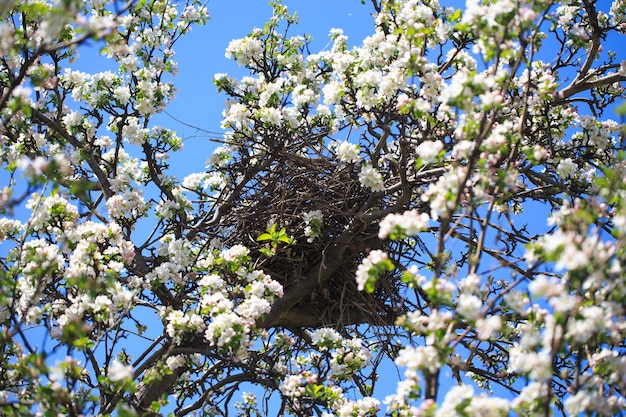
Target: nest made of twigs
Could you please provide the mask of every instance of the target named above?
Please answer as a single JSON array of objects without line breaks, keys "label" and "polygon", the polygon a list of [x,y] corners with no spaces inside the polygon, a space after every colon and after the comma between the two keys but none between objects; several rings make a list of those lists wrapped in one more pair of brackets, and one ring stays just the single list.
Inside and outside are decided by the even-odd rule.
[{"label": "nest made of twigs", "polygon": [[[257,265],[288,289],[291,284],[302,278],[309,269],[324,261],[325,254],[333,248],[332,243],[342,235],[371,197],[371,193],[360,185],[357,168],[350,164],[343,164],[326,157],[313,158],[286,152],[280,158],[276,158],[266,169],[255,174],[235,202],[231,203],[231,208],[221,224],[230,231],[229,244],[240,243],[252,248],[252,255],[256,260]],[[332,274],[329,279],[319,283],[307,298],[298,303],[297,308],[306,310],[308,314],[317,317],[319,326],[338,326],[357,323],[390,324],[403,308],[396,274],[388,274],[379,280],[376,290],[371,294],[358,290],[355,278],[357,268],[370,249],[384,249],[397,254],[398,244],[385,243],[377,239],[378,224],[363,224],[357,234],[352,238],[343,263]],[[256,239],[267,230],[271,224],[276,224],[278,228],[285,228],[288,234],[294,238],[293,244],[279,246],[274,256],[269,257],[259,252],[265,243]],[[306,223],[302,215],[313,210],[320,210],[324,217],[320,236],[309,242],[305,233]]]}]

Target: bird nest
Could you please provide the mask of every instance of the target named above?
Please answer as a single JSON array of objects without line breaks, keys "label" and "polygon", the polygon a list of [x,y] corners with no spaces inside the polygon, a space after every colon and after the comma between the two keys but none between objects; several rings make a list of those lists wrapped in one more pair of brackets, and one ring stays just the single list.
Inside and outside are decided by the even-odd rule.
[{"label": "bird nest", "polygon": [[[355,228],[354,222],[363,208],[372,206],[372,193],[360,184],[358,176],[359,169],[352,164],[343,164],[335,159],[318,155],[313,157],[294,152],[276,152],[266,164],[259,160],[254,162],[246,158],[228,164],[228,175],[232,178],[244,176],[245,186],[239,190],[237,198],[231,201],[227,213],[220,222],[227,232],[229,245],[242,244],[251,249],[251,255],[256,265],[282,284],[287,293],[292,285],[305,278],[310,271],[323,265],[330,251],[337,250],[335,244],[349,228]],[[388,274],[380,278],[373,294],[359,291],[355,277],[358,266],[371,249],[382,249],[388,252],[393,260],[398,260],[407,242],[385,242],[377,238],[378,226],[377,222],[359,224],[346,245],[342,262],[325,280],[317,282],[312,291],[293,308],[305,312],[308,318],[301,327],[342,326],[348,324],[368,323],[376,325],[393,324],[397,316],[403,313],[406,306],[400,292],[398,272]],[[273,223],[278,231],[283,228],[293,240],[291,244],[281,243],[276,246],[274,254],[269,256],[262,250],[271,243],[257,240]],[[303,215],[318,209],[323,215],[323,224],[317,237],[310,239],[305,232],[307,224]],[[374,198],[374,209],[390,204],[391,198],[381,195]]]}]

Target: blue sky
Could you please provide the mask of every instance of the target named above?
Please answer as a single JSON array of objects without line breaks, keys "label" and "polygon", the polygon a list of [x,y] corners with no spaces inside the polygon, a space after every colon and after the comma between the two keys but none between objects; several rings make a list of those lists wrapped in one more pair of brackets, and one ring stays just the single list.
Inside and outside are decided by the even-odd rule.
[{"label": "blue sky", "polygon": [[[196,27],[179,41],[174,48],[176,52],[175,59],[179,64],[178,76],[173,80],[178,90],[176,98],[166,109],[167,113],[186,123],[213,132],[220,132],[221,115],[226,97],[218,94],[212,81],[214,73],[226,73],[236,78],[247,75],[246,70],[223,56],[230,40],[246,36],[255,27],[262,27],[273,13],[268,0],[211,0],[207,5],[211,18],[204,27]],[[359,45],[362,39],[373,33],[373,19],[370,14],[372,10],[369,0],[364,6],[359,0],[287,0],[283,2],[292,14],[295,10],[300,18],[300,23],[292,28],[291,35],[310,34],[313,38],[312,51],[316,52],[325,48],[329,42],[328,33],[331,28],[342,28],[348,37],[350,46]],[[179,155],[173,155],[171,160],[173,169],[181,162],[184,167],[180,172],[181,176],[204,169],[204,163],[216,144],[195,130],[163,115],[155,118],[154,122],[174,130],[185,140],[185,150]]]}]

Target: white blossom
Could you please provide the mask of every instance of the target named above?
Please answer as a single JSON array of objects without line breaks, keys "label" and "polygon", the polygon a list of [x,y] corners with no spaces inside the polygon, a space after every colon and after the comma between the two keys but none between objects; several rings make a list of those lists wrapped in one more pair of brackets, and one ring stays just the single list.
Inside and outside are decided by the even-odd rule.
[{"label": "white blossom", "polygon": [[335,142],[334,144],[336,153],[339,160],[343,162],[357,162],[360,160],[359,149],[359,145],[351,143],[347,141],[342,142]]},{"label": "white blossom", "polygon": [[382,175],[374,168],[368,165],[363,165],[359,174],[359,180],[363,187],[371,189],[373,191],[384,191],[385,188]]},{"label": "white blossom", "polygon": [[573,176],[578,169],[577,165],[576,165],[571,158],[567,158],[560,161],[557,167],[557,172],[560,177],[565,179]]},{"label": "white blossom", "polygon": [[427,213],[420,213],[416,210],[405,211],[403,214],[397,214],[393,213],[388,215],[380,222],[378,236],[381,239],[386,239],[392,232],[399,230],[408,236],[416,236],[419,232],[423,231],[428,227],[429,217]]},{"label": "white blossom", "polygon": [[115,382],[126,380],[132,378],[134,373],[134,368],[130,365],[125,365],[116,358],[112,362],[108,369],[107,376],[110,381]]},{"label": "white blossom", "polygon": [[416,153],[422,160],[425,165],[430,164],[435,160],[439,153],[443,148],[443,143],[440,141],[424,141],[417,146]]}]

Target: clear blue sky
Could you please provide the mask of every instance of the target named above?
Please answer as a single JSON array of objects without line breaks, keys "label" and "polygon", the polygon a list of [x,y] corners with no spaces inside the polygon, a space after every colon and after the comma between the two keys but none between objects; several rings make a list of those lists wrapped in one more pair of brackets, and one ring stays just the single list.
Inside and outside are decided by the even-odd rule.
[{"label": "clear blue sky", "polygon": [[[193,31],[183,37],[175,47],[175,59],[179,64],[179,71],[174,83],[178,90],[176,98],[166,109],[169,114],[189,124],[214,132],[220,132],[221,115],[226,97],[217,93],[212,81],[214,73],[226,73],[236,78],[247,75],[246,70],[237,66],[234,62],[225,58],[224,52],[230,40],[243,37],[255,27],[262,27],[273,13],[268,0],[211,0],[207,5],[211,18],[204,27],[194,27]],[[348,37],[350,46],[359,45],[363,39],[374,32],[373,19],[370,14],[372,10],[369,0],[364,6],[359,0],[284,0],[291,14],[296,10],[301,22],[290,31],[293,36],[307,33],[313,36],[312,51],[316,52],[325,48],[329,41],[328,36],[330,28],[342,28]],[[195,130],[178,123],[171,119],[159,116],[154,121],[176,131],[182,138],[187,138],[184,153],[171,157],[172,167],[183,176],[192,172],[202,171],[206,159],[216,144],[205,137],[190,137],[198,134]],[[176,168],[181,161],[184,167],[180,171]]]}]

